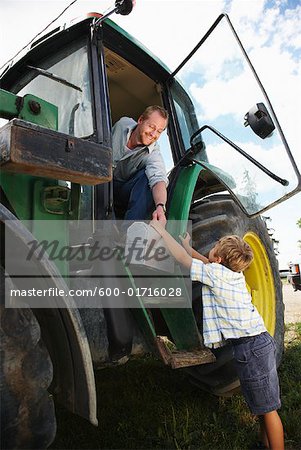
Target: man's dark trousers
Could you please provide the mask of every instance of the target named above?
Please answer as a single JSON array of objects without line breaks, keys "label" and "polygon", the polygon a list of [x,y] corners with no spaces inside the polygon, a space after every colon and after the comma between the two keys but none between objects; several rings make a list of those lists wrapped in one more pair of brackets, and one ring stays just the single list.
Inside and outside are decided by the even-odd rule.
[{"label": "man's dark trousers", "polygon": [[151,190],[149,186],[149,182],[144,169],[140,169],[133,177],[126,181],[113,180],[114,195],[114,202],[118,209],[121,208],[126,210],[124,220],[145,220],[149,219],[155,207]]}]

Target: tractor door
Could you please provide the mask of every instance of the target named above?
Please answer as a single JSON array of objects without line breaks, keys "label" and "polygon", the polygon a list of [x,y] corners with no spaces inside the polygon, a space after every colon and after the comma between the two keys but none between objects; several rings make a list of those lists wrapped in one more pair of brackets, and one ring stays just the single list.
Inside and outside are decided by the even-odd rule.
[{"label": "tractor door", "polygon": [[[247,215],[251,217],[286,199],[301,189],[300,175],[287,142],[268,96],[227,15],[221,15],[215,22],[199,43],[173,73],[169,80],[174,109],[180,126],[184,153],[190,151],[194,160],[220,181]],[[192,102],[188,104],[183,94],[186,90]]]}]

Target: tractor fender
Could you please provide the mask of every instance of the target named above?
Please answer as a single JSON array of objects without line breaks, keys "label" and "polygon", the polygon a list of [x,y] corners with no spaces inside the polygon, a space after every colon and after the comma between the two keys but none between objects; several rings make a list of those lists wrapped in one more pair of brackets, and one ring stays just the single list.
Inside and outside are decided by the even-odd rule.
[{"label": "tractor fender", "polygon": [[[181,228],[184,229],[174,230],[168,230],[178,233],[183,233],[186,229],[186,225],[188,218],[194,191],[201,171],[204,170],[198,163],[184,167],[178,167],[176,171],[172,174],[172,178],[169,186],[168,203],[168,217],[169,221],[174,220],[182,221]],[[177,207],[181,204],[181,208]]]},{"label": "tractor fender", "polygon": [[[212,172],[198,163],[192,163],[186,166],[176,166],[175,170],[171,173],[170,182],[168,188],[168,219],[182,221],[181,227],[184,227],[183,230],[169,230],[176,232],[185,232],[186,222],[188,220],[192,203],[197,200],[202,196],[201,191],[201,184],[206,185],[207,194],[215,194],[229,189]],[[229,176],[229,185],[233,185],[234,181]],[[195,198],[195,192],[200,190],[200,194]],[[181,208],[177,206],[181,204]]]},{"label": "tractor fender", "polygon": [[[58,401],[71,411],[89,420],[92,424],[97,425],[96,408],[96,389],[91,355],[87,337],[79,312],[71,296],[60,297],[59,302],[60,307],[42,308],[31,308],[39,323],[42,337],[52,361],[54,374],[50,390]],[[14,246],[18,258],[28,254],[28,243],[35,238],[22,223],[4,206],[0,203],[1,240],[2,248],[4,248],[4,234],[14,241]],[[40,258],[32,257],[28,264],[32,264],[30,273],[35,273],[36,289],[53,287],[68,292],[68,288],[54,264],[44,255]],[[5,253],[8,259],[14,251]],[[1,264],[5,263],[4,259],[1,254]],[[17,277],[13,282],[17,285]],[[21,299],[26,303],[26,297]],[[53,300],[55,305],[55,297]]]}]

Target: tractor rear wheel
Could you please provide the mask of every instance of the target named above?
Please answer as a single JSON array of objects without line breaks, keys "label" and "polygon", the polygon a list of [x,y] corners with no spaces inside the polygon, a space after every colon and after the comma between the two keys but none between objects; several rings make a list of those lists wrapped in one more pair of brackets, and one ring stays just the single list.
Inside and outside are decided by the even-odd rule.
[{"label": "tractor rear wheel", "polygon": [[[193,204],[190,211],[190,218],[192,222],[192,229],[193,247],[203,254],[207,254],[221,236],[232,234],[239,235],[251,246],[254,254],[254,260],[251,265],[244,273],[248,288],[251,293],[253,302],[264,320],[267,330],[275,338],[277,346],[277,361],[279,365],[283,349],[284,325],[284,309],[282,295],[282,287],[278,269],[278,264],[270,237],[264,221],[259,217],[251,219],[247,217],[235,203],[229,195],[216,195]],[[215,350],[217,359],[215,363],[187,369],[194,383],[218,395],[230,395],[240,385],[235,372],[231,344],[225,346]],[[200,298],[200,288],[196,282],[193,286],[194,304]]]},{"label": "tractor rear wheel", "polygon": [[1,356],[0,379],[1,409],[1,448],[6,449],[24,448],[37,449],[44,449],[48,447],[55,437],[56,429],[56,422],[53,401],[47,390],[52,380],[52,365],[48,352],[41,339],[40,328],[38,323],[30,308],[26,307],[22,308],[5,308],[5,298],[11,300],[11,289],[15,288],[10,278],[5,273],[1,267],[0,310],[0,346]]}]

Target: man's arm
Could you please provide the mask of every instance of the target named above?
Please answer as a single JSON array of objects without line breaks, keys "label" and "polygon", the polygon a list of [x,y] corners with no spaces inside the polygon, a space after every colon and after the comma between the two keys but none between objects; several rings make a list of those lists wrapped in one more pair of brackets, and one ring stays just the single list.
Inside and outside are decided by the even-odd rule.
[{"label": "man's arm", "polygon": [[165,207],[167,199],[167,188],[168,180],[165,165],[160,149],[159,145],[156,141],[155,147],[152,151],[147,160],[145,171],[152,191],[153,198],[156,208],[153,214],[152,219],[159,220],[165,227],[166,221],[164,210],[161,206],[157,207],[158,203],[162,203]]},{"label": "man's arm", "polygon": [[[152,189],[152,193],[154,201],[156,208],[152,216],[153,220],[158,220],[163,223],[162,224],[166,225],[166,219],[164,210],[166,203],[167,199],[167,195],[166,184],[164,181],[160,181],[154,185]],[[164,207],[160,206],[162,205],[156,206],[160,204],[164,205]]]},{"label": "man's arm", "polygon": [[180,244],[169,234],[158,220],[151,220],[150,224],[161,236],[164,240],[167,247],[169,251],[179,263],[186,267],[190,269],[192,262],[192,258]]}]

